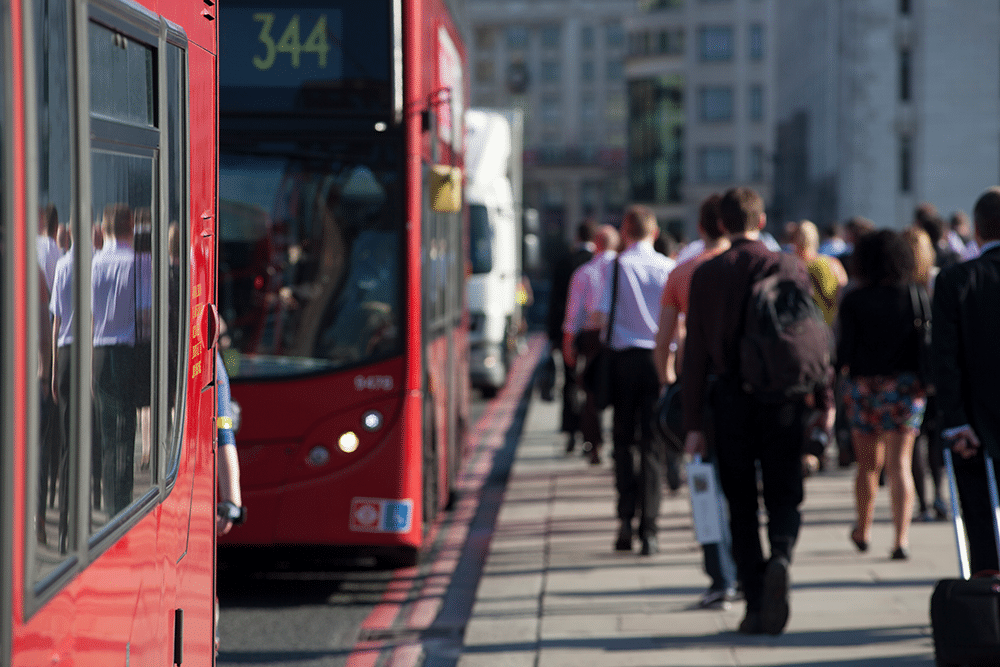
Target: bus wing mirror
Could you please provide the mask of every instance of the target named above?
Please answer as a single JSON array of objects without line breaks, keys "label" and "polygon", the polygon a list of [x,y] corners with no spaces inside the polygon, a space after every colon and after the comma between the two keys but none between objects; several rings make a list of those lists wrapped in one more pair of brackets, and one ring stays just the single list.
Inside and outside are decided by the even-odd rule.
[{"label": "bus wing mirror", "polygon": [[462,206],[462,173],[460,168],[447,165],[435,165],[431,168],[429,182],[431,206],[435,212],[444,213],[456,213],[460,211]]}]

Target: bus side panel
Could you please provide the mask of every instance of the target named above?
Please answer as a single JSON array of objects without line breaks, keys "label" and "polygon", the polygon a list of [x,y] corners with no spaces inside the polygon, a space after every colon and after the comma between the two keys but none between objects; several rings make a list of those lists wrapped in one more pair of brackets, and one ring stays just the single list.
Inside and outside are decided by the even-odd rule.
[{"label": "bus side panel", "polygon": [[[192,262],[192,352],[200,351],[200,358],[194,357],[189,375],[188,398],[190,409],[188,426],[196,439],[191,449],[195,452],[189,544],[178,574],[178,607],[184,609],[184,633],[185,652],[195,656],[212,656],[214,651],[215,483],[215,388],[207,389],[214,379],[214,340],[207,340],[205,309],[215,302],[215,228],[217,181],[217,65],[215,55],[193,45],[189,51],[190,73],[191,201],[190,205]],[[202,344],[199,349],[195,347],[199,338]]]},{"label": "bus side panel", "polygon": [[[408,257],[406,286],[408,319],[407,368],[407,393],[404,410],[404,431],[400,449],[402,457],[407,458],[408,470],[417,490],[422,488],[423,467],[423,455],[413,456],[413,449],[422,454],[423,426],[423,392],[428,390],[425,380],[428,369],[423,368],[423,351],[426,343],[423,339],[422,268],[419,260],[422,256],[422,212],[423,202],[422,164],[423,128],[422,117],[419,112],[408,114],[404,119],[406,130],[406,204]],[[404,56],[404,81],[405,109],[422,110],[428,105],[420,78],[421,64],[425,62],[422,40],[424,29],[423,0],[403,0]],[[414,522],[417,536],[421,535],[424,521],[422,493],[413,502],[418,520]]]}]

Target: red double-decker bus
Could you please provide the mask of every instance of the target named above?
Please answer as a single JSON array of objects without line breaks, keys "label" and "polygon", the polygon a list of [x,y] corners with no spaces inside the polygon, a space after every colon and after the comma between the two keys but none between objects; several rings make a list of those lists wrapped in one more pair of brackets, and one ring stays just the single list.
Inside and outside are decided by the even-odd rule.
[{"label": "red double-decker bus", "polygon": [[217,331],[215,261],[217,90],[215,5],[187,0],[9,0],[0,7],[0,440],[0,665],[212,665],[214,661],[215,455],[214,339]]},{"label": "red double-decker bus", "polygon": [[219,299],[230,348],[224,351],[234,399],[242,408],[242,426],[237,436],[244,501],[251,519],[221,540],[230,544],[355,546],[402,561],[415,559],[430,519],[447,501],[461,453],[469,399],[464,286],[468,243],[460,197],[466,80],[465,51],[449,0],[291,0],[240,0],[228,5],[220,36],[220,224]]}]

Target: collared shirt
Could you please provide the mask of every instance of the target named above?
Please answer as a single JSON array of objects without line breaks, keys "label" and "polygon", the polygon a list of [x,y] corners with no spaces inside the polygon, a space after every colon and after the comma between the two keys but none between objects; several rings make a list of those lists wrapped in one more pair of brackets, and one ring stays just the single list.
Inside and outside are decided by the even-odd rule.
[{"label": "collared shirt", "polygon": [[[654,349],[660,313],[660,299],[669,274],[677,262],[656,251],[649,241],[638,241],[620,254],[618,260],[618,281],[617,294],[610,345],[615,350],[634,348]],[[610,311],[613,280],[610,271],[596,310],[606,316]]]},{"label": "collared shirt", "polygon": [[597,310],[597,303],[602,294],[604,284],[607,279],[617,253],[611,250],[607,250],[589,260],[574,271],[571,280],[562,332],[574,335],[585,329],[595,329],[600,327],[594,325],[594,315]]},{"label": "collared shirt", "polygon": [[39,235],[36,239],[36,246],[39,266],[45,276],[47,289],[51,292],[55,273],[56,265],[62,253],[56,241],[50,237],[45,235]]},{"label": "collared shirt", "polygon": [[95,253],[92,262],[93,342],[95,346],[134,345],[136,341],[136,293],[135,276],[136,254],[129,244],[110,239],[99,252]]},{"label": "collared shirt", "polygon": [[62,347],[73,343],[72,331],[74,315],[74,311],[72,299],[74,262],[72,250],[61,256],[56,265],[49,307],[52,317],[59,317],[60,325],[57,335],[57,346]]}]

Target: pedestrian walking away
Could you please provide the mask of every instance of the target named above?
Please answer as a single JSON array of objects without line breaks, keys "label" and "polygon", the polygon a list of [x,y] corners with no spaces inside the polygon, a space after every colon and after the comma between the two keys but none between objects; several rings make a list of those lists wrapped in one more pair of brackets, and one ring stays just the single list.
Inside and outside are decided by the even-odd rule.
[{"label": "pedestrian walking away", "polygon": [[[570,284],[563,327],[562,351],[565,367],[572,370],[575,377],[584,378],[580,362],[585,366],[594,360],[601,345],[601,320],[596,308],[615,258],[619,241],[618,231],[610,225],[602,225],[594,237],[595,253],[593,257],[573,272]],[[600,452],[603,442],[601,415],[594,393],[586,390],[586,397],[580,413],[579,427],[583,441],[583,452],[594,466],[600,463]]]},{"label": "pedestrian walking away", "polygon": [[[805,353],[813,353],[818,361],[811,386],[789,386],[786,391],[764,394],[749,391],[748,364],[740,354],[747,329],[746,317],[757,283],[772,276],[781,280],[777,285],[792,291],[814,316],[820,316],[811,300],[811,284],[805,265],[793,255],[769,250],[759,239],[766,220],[763,201],[754,190],[742,187],[727,191],[720,202],[720,219],[731,241],[731,248],[697,268],[691,281],[683,373],[685,448],[690,455],[704,455],[706,450],[705,419],[706,400],[713,409],[717,459],[722,490],[729,504],[734,557],[746,600],[746,614],[738,629],[744,634],[780,634],[789,617],[789,568],[801,523],[799,508],[804,493],[800,456],[802,450],[807,412],[806,396],[812,395],[819,384],[828,381],[830,351],[820,335]],[[765,560],[760,537],[758,511],[760,493],[766,510],[770,557]],[[821,368],[825,352],[826,368]]]},{"label": "pedestrian walking away", "polygon": [[837,360],[845,386],[843,393],[857,462],[855,487],[856,499],[856,523],[849,537],[859,551],[867,551],[872,527],[875,497],[883,467],[888,480],[894,537],[890,552],[893,559],[904,560],[909,557],[909,532],[915,497],[912,464],[914,445],[926,408],[925,360],[929,353],[929,305],[925,287],[913,282],[915,257],[906,239],[894,230],[881,230],[862,237],[856,246],[855,257],[859,286],[845,297],[839,312],[839,336]]},{"label": "pedestrian walking away", "polygon": [[570,453],[575,449],[577,432],[580,428],[581,402],[579,398],[580,388],[578,379],[573,369],[566,366],[561,350],[563,339],[563,326],[571,278],[574,271],[592,258],[595,250],[593,239],[596,224],[587,219],[577,228],[577,244],[570,252],[559,258],[552,272],[552,283],[547,320],[547,328],[551,349],[563,365],[562,407],[560,431],[567,434],[566,452]]},{"label": "pedestrian walking away", "polygon": [[1000,375],[1000,349],[995,340],[1000,324],[1000,187],[992,187],[978,198],[973,213],[976,241],[982,251],[978,258],[943,269],[936,279],[932,311],[933,330],[932,335],[933,365],[943,438],[956,454],[954,460],[955,474],[968,543],[971,572],[998,569],[998,556],[993,530],[983,448],[988,449],[994,460],[1000,460],[1000,392],[996,380]]},{"label": "pedestrian walking away", "polygon": [[[662,492],[664,457],[662,447],[652,435],[652,413],[659,390],[659,381],[653,358],[653,351],[660,312],[660,299],[669,274],[676,262],[655,251],[653,243],[659,231],[655,215],[648,207],[633,205],[626,210],[621,229],[626,246],[617,260],[617,283],[613,327],[607,342],[613,353],[610,391],[613,414],[613,450],[619,526],[614,548],[619,551],[631,551],[636,529],[641,543],[641,554],[649,555],[658,552],[657,521]],[[612,309],[612,293],[615,280],[614,275],[604,289],[597,309],[606,320]],[[638,471],[635,464],[636,453],[639,460]]]},{"label": "pedestrian walking away", "polygon": [[[654,352],[654,359],[663,391],[678,382],[677,369],[683,367],[683,353],[686,336],[685,318],[688,311],[691,278],[695,270],[705,262],[730,248],[730,243],[721,226],[719,215],[720,194],[712,194],[702,202],[699,211],[698,232],[704,248],[699,255],[677,265],[668,278],[661,300],[661,310]],[[705,572],[711,579],[710,587],[700,599],[700,606],[707,608],[725,608],[736,596],[736,567],[732,557],[731,538],[728,526],[724,524],[720,541],[702,545]],[[714,438],[709,437],[705,461],[714,462]]]}]

